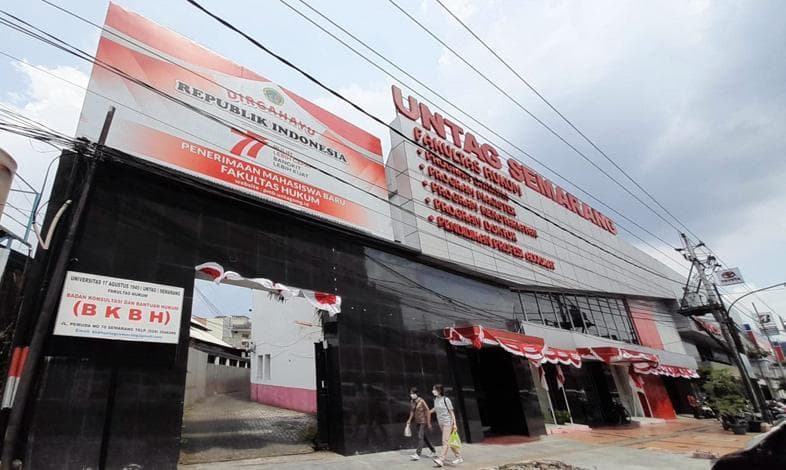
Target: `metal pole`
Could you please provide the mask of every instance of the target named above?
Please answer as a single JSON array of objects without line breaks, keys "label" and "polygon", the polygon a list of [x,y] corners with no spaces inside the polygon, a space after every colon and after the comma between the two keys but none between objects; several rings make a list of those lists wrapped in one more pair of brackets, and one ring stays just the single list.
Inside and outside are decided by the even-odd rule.
[{"label": "metal pole", "polygon": [[[771,337],[767,331],[764,327],[760,316],[755,303],[752,303],[752,305],[761,329],[767,339],[770,346],[773,351],[773,354],[775,354],[775,346],[772,341]],[[786,371],[784,371],[783,364],[778,359],[776,354],[775,356],[775,362],[780,372],[785,385],[786,385]],[[771,314],[775,315],[775,312],[771,312]]]},{"label": "metal pole", "polygon": [[712,310],[713,317],[719,323],[724,340],[729,354],[740,373],[745,390],[756,410],[764,415],[764,410],[760,407],[758,397],[754,390],[747,370],[743,362],[735,345],[729,326],[732,321],[724,304],[716,285],[708,280],[703,266],[696,255],[694,246],[683,232],[681,236],[683,243],[690,256],[689,261],[695,265],[697,274],[701,279],[701,284],[703,284],[707,297],[711,304],[716,304],[720,307]]},{"label": "metal pole", "polygon": [[[33,335],[30,341],[28,357],[23,369],[14,403],[10,415],[3,442],[2,457],[0,464],[0,470],[11,470],[19,434],[21,430],[27,403],[31,393],[38,367],[43,351],[44,343],[51,329],[51,325],[67,269],[71,253],[94,179],[96,166],[95,157],[87,159],[87,166],[83,184],[65,238],[57,256],[56,262],[51,275],[51,283],[42,303],[39,315],[34,328]],[[111,106],[106,117],[99,142],[99,151],[104,143],[116,109]]]},{"label": "metal pole", "polygon": [[[566,408],[569,414],[571,424],[575,424],[572,416],[572,412],[569,405],[567,398],[565,389],[564,384],[559,384],[559,379],[558,382],[558,386],[561,388]],[[561,369],[561,366],[557,363],[556,367]]]},{"label": "metal pole", "polygon": [[[751,397],[751,401],[756,411],[760,413],[765,420],[770,421],[766,409],[761,402],[759,394],[751,381],[750,374],[741,357],[741,353],[736,347],[736,343],[731,335],[739,335],[735,327],[732,331],[732,328],[735,324],[724,304],[717,287],[714,283],[713,285],[718,299],[723,310],[714,312],[719,323],[725,340],[731,347],[730,352],[743,378],[743,383]],[[737,336],[737,341],[740,342],[739,337]]]}]

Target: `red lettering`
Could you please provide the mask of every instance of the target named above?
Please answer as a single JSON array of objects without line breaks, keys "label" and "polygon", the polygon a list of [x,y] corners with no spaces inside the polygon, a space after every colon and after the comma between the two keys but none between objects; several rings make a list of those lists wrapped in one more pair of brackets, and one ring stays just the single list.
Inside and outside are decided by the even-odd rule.
[{"label": "red lettering", "polygon": [[97,307],[95,304],[85,303],[82,306],[82,310],[81,315],[84,316],[94,316],[96,315]]},{"label": "red lettering", "polygon": [[120,318],[119,313],[119,311],[121,307],[116,307],[106,306],[105,313],[105,318],[108,318],[112,317],[118,319]]},{"label": "red lettering", "polygon": [[129,320],[136,321],[141,320],[142,318],[142,311],[138,309],[130,309],[129,312]]},{"label": "red lettering", "polygon": [[573,212],[579,215],[581,215],[581,211],[580,204],[576,197],[569,193],[567,193],[567,195],[570,207]]},{"label": "red lettering", "polygon": [[445,139],[446,137],[446,132],[444,118],[438,113],[432,114],[429,109],[424,103],[420,103],[420,119],[423,127],[427,130],[433,130],[440,138]]},{"label": "red lettering", "polygon": [[165,312],[160,312],[150,311],[149,320],[152,323],[157,321],[159,323],[164,323],[164,320]]},{"label": "red lettering", "polygon": [[449,127],[451,131],[451,135],[453,142],[456,147],[461,147],[461,137],[464,133],[464,129],[459,126],[459,125],[454,123],[448,119],[444,119],[444,124]]},{"label": "red lettering", "polygon": [[502,163],[498,153],[495,148],[488,144],[485,143],[481,145],[481,150],[483,153],[486,162],[494,168],[497,169],[501,169]]},{"label": "red lettering", "polygon": [[550,199],[554,200],[555,197],[554,192],[554,187],[552,183],[546,179],[541,176],[536,174],[538,185],[538,191],[543,195]]},{"label": "red lettering", "polygon": [[556,202],[570,210],[572,210],[570,206],[570,204],[566,194],[561,188],[557,187],[556,188]]},{"label": "red lettering", "polygon": [[485,158],[481,149],[478,143],[473,134],[467,133],[465,137],[463,149],[465,152],[474,154],[480,160],[485,162]]},{"label": "red lettering", "polygon": [[415,122],[420,116],[420,111],[417,100],[410,95],[408,99],[409,108],[405,108],[403,103],[402,92],[396,85],[392,85],[392,96],[397,112],[402,115]]}]

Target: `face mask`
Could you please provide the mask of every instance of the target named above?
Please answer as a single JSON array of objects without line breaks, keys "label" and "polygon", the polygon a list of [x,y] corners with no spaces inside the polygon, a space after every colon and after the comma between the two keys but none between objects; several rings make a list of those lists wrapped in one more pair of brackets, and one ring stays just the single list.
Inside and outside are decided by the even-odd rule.
[{"label": "face mask", "polygon": [[436,390],[432,390],[433,395],[436,397],[440,396],[439,395],[439,394]]},{"label": "face mask", "polygon": [[417,398],[417,395],[415,394],[410,394],[410,398],[413,400]]}]

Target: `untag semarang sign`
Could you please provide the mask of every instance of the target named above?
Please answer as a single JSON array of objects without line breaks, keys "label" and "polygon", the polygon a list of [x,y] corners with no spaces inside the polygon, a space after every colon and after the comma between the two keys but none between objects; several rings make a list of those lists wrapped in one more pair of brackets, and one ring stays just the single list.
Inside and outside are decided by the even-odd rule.
[{"label": "untag semarang sign", "polygon": [[106,144],[129,154],[302,213],[328,220],[389,240],[392,234],[381,143],[378,138],[262,76],[230,61],[143,17],[110,3],[96,56],[99,62],[93,68],[77,133],[92,140],[98,139],[108,107],[115,106],[116,111]]},{"label": "untag semarang sign", "polygon": [[184,292],[182,288],[164,285],[69,271],[66,277],[58,311],[54,334],[64,336],[131,341],[178,344]]}]

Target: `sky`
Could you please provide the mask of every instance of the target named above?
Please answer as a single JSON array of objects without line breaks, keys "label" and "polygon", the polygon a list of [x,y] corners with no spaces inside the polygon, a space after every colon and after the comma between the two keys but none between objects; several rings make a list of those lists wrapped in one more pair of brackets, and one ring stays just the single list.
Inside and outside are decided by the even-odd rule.
[{"label": "sky", "polygon": [[[754,289],[786,280],[786,154],[786,3],[779,1],[720,2],[698,1],[492,1],[454,0],[444,2],[520,74],[717,254],[727,267],[738,267]],[[388,88],[395,82],[451,113],[453,104],[549,166],[559,177],[495,137],[489,139],[570,191],[579,186],[667,242],[670,247],[605,209],[619,225],[631,230],[647,244],[624,231],[621,236],[684,275],[688,271],[673,248],[680,245],[678,230],[650,211],[552,135],[398,11],[388,0],[358,2],[312,1],[308,3],[370,45],[375,50],[450,100],[447,104],[393,69],[394,81],[301,18],[280,1],[202,1],[205,5],[387,122],[395,116]],[[74,133],[91,65],[3,28],[0,52],[22,59],[26,66],[0,54],[0,101],[67,134]],[[390,133],[180,0],[122,0],[118,3],[174,30],[308,98],[378,135],[386,146]],[[599,154],[578,136],[432,0],[394,0],[528,109],[639,197],[656,207]],[[99,31],[37,0],[8,0],[2,8],[90,52],[95,52]],[[24,177],[36,186],[43,184],[47,166],[57,153],[43,144],[0,133],[0,145],[14,155]],[[107,0],[71,2],[52,0],[101,25]],[[749,297],[760,309],[786,313],[786,290],[780,289]],[[219,309],[247,311],[243,295],[215,295]],[[9,200],[25,212],[31,201],[16,193]],[[298,0],[284,0],[323,23]],[[487,136],[487,132],[462,116],[465,127]],[[5,217],[2,223],[21,231],[19,225]],[[745,290],[730,289],[729,301]],[[679,228],[680,224],[661,212],[662,217]],[[741,302],[750,311],[749,299]]]}]

